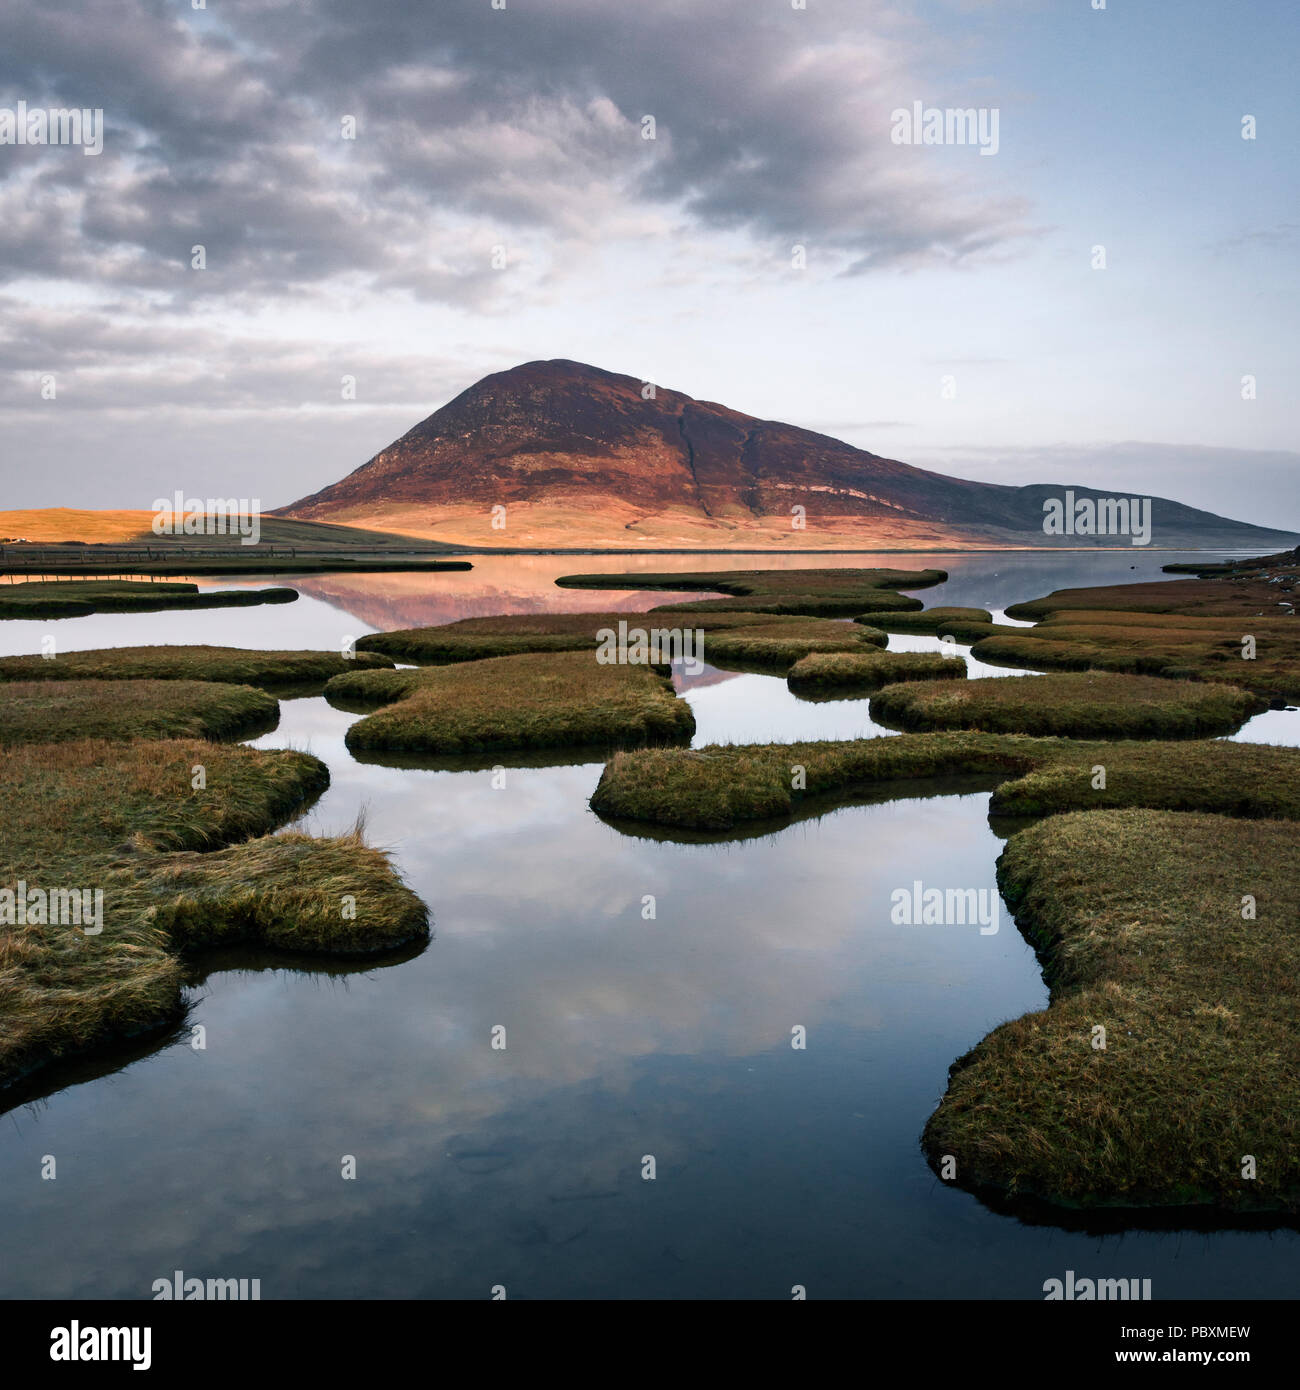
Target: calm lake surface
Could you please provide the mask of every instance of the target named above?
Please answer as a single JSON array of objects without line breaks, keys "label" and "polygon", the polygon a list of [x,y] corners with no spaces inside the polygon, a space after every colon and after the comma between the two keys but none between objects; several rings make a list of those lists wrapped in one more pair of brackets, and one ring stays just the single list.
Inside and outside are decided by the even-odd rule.
[{"label": "calm lake surface", "polygon": [[[997,1213],[931,1175],[917,1141],[954,1060],[1000,1022],[1047,1004],[1036,960],[1001,904],[999,928],[892,926],[890,892],[911,885],[994,889],[1000,841],[987,820],[987,790],[934,786],[932,795],[840,809],[757,839],[681,844],[615,831],[587,808],[602,765],[510,767],[497,788],[490,771],[450,772],[358,764],[343,746],[351,716],[315,697],[283,701],[279,728],[255,746],[306,748],[329,763],[333,785],[302,822],[320,834],[348,829],[359,815],[433,913],[434,940],[411,957],[355,969],[239,954],[198,961],[189,1022],[206,1028],[206,1051],[180,1041],[90,1065],[51,1095],[0,1116],[0,1297],[147,1297],[159,1277],[260,1278],[263,1298],[487,1298],[498,1284],[513,1298],[778,1298],[804,1284],[810,1298],[1041,1298],[1043,1280],[1064,1275],[1151,1278],[1155,1297],[1290,1298],[1300,1296],[1300,1248],[1291,1230],[1077,1232]],[[471,573],[258,577],[301,590],[294,605],[0,624],[0,652],[34,652],[49,633],[65,649],[164,642],[335,649],[349,636],[485,613],[653,607],[664,593],[556,590],[555,575],[592,570],[886,565],[948,569],[948,584],[917,593],[926,603],[1003,607],[1062,587],[1152,579],[1176,554],[1057,553],[1048,555],[475,557]],[[799,702],[779,678],[706,671],[684,685],[702,743],[889,736],[867,717],[867,701]],[[1253,721],[1238,737],[1300,743],[1300,712],[1278,710]],[[935,649],[931,638],[891,637],[892,649]],[[40,1179],[45,1154],[57,1157],[57,1180]],[[343,1155],[355,1156],[356,1180],[340,1178]],[[793,1028],[807,1029],[806,1050],[790,1047]]]}]

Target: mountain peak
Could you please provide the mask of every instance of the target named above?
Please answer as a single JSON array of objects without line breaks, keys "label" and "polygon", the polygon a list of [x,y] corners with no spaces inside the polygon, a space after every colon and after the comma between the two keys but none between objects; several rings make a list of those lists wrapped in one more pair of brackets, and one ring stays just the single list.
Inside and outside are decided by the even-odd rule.
[{"label": "mountain peak", "polygon": [[[339,482],[280,510],[282,515],[492,547],[643,547],[821,549],[930,549],[1053,545],[1043,531],[1043,490],[971,482],[916,468],[793,425],[762,419],[586,363],[560,358],[529,361],[482,378]],[[1155,545],[1273,545],[1280,535],[1157,499]],[[1125,544],[1123,536],[1099,543]]]}]

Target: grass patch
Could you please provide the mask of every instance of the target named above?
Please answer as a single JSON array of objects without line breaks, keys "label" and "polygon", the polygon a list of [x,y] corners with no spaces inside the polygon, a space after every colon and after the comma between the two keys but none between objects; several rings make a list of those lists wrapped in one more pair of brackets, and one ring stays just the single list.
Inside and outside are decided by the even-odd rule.
[{"label": "grass patch", "polygon": [[1253,561],[1226,567],[1200,579],[1064,590],[1008,608],[1009,616],[1039,620],[1036,627],[1013,632],[996,629],[973,647],[973,656],[990,663],[1044,670],[1098,670],[1230,683],[1250,690],[1275,703],[1300,699],[1300,621],[1296,618],[1295,594],[1300,572],[1292,551],[1272,562]]},{"label": "grass patch", "polygon": [[929,681],[889,686],[872,698],[871,717],[890,726],[919,731],[963,729],[1048,736],[1107,738],[1204,738],[1232,733],[1264,703],[1248,692],[1231,686],[1092,672],[976,679],[954,686],[951,682]]},{"label": "grass patch", "polygon": [[706,630],[702,653],[703,661],[720,668],[784,673],[810,654],[862,654],[887,643],[887,635],[877,630],[823,618],[802,617],[791,621],[776,621],[726,630]]},{"label": "grass patch", "polygon": [[[422,902],[398,881],[384,852],[367,845],[358,829],[341,836],[322,838],[291,832],[265,836],[219,852],[170,854],[147,874],[146,886],[160,900],[155,920],[179,946],[190,947],[250,943],[280,950],[355,955],[390,949],[425,935],[427,912]],[[355,898],[355,916],[346,915],[345,902]]]},{"label": "grass patch", "polygon": [[54,657],[22,656],[0,658],[0,682],[12,681],[127,680],[191,680],[225,682],[271,688],[318,683],[354,669],[391,669],[392,661],[376,653],[357,653],[351,660],[332,652],[256,650],[226,647],[169,645],[99,649],[61,653]]},{"label": "grass patch", "polygon": [[[651,638],[658,631],[661,650],[677,652],[667,636],[675,630],[687,629],[705,634],[697,654],[706,662],[731,669],[742,668],[783,672],[809,652],[860,652],[865,644],[884,646],[888,639],[884,632],[817,617],[792,618],[775,613],[701,611],[689,606],[678,610],[662,607],[643,614],[620,612],[515,615],[466,619],[453,624],[367,635],[357,642],[358,650],[381,653],[403,662],[438,665],[535,652],[595,651],[602,643],[601,632],[619,633],[624,623],[630,640],[637,630]],[[378,684],[357,690],[394,688]],[[347,686],[336,688],[341,697]]]},{"label": "grass patch", "polygon": [[964,607],[937,607],[916,612],[869,612],[857,615],[855,622],[880,628],[888,632],[944,636],[950,635],[963,642],[975,641],[1001,630],[1010,630],[1003,626],[994,626],[991,615],[987,610]]},{"label": "grass patch", "polygon": [[589,804],[606,818],[689,831],[730,832],[752,823],[789,819],[809,804],[825,809],[862,793],[874,794],[890,783],[925,778],[984,776],[998,780],[990,810],[1006,815],[1039,816],[1065,811],[1130,807],[1230,813],[1237,816],[1300,819],[1300,749],[1219,742],[1105,742],[963,732],[942,732],[856,740],[644,750],[616,754],[606,766]]},{"label": "grass patch", "polygon": [[242,739],[274,728],[278,720],[279,703],[264,691],[251,687],[204,681],[123,681],[75,680],[0,683],[0,744],[60,742],[75,739]]},{"label": "grass patch", "polygon": [[1181,617],[1216,617],[1273,616],[1291,604],[1287,601],[1296,580],[1287,572],[1280,570],[1276,580],[1254,574],[1243,577],[1227,576],[1057,590],[1044,597],[1017,603],[1004,610],[1009,618],[1032,621],[1069,610],[1103,610],[1107,612],[1169,614]]},{"label": "grass patch", "polygon": [[353,712],[367,712],[402,700],[411,695],[425,683],[426,672],[419,669],[404,668],[389,670],[364,670],[349,672],[331,678],[326,684],[323,692],[328,702],[337,708]]},{"label": "grass patch", "polygon": [[[87,935],[79,926],[11,921],[0,926],[0,1087],[51,1060],[150,1030],[176,1018],[182,1007],[181,946],[217,940],[249,939],[294,949],[353,952],[382,950],[427,933],[427,911],[376,852],[353,835],[325,841],[294,835],[258,839],[317,797],[329,782],[325,764],[305,754],[182,741],[116,743],[84,741],[0,748],[0,788],[6,811],[6,833],[0,859],[0,888],[10,890],[103,890],[102,933]],[[207,770],[204,789],[192,787],[196,764]],[[355,897],[355,916],[346,916],[343,894]]]},{"label": "grass patch", "polygon": [[194,583],[115,580],[69,580],[62,582],[33,581],[0,587],[0,618],[31,619],[77,617],[102,612],[128,612],[242,606],[293,602],[299,597],[297,591],[287,587],[222,591],[201,591]]},{"label": "grass patch", "polygon": [[792,666],[786,678],[791,690],[803,696],[812,696],[871,691],[892,683],[914,680],[942,680],[965,679],[967,667],[963,658],[945,656],[941,653],[921,653],[875,651],[863,653],[838,652],[814,653],[803,658]]},{"label": "grass patch", "polygon": [[443,625],[370,634],[357,641],[358,650],[382,653],[404,663],[432,665],[533,652],[594,650],[602,643],[598,634],[604,629],[618,633],[620,621],[632,629],[665,631],[686,626],[698,627],[710,633],[779,622],[775,615],[745,613],[704,615],[689,624],[647,614],[620,612],[586,612],[475,617]]},{"label": "grass patch", "polygon": [[[1183,618],[1177,628],[1162,628],[1131,623],[1086,623],[1065,621],[1060,615],[1014,635],[1001,633],[973,643],[972,656],[989,664],[1040,670],[1080,671],[1087,670],[1233,684],[1275,703],[1300,698],[1300,632],[1264,627],[1264,620],[1238,624],[1235,632],[1225,631],[1218,620],[1191,629]],[[1242,638],[1248,634],[1255,638],[1255,658],[1245,660]]]},{"label": "grass patch", "polygon": [[[461,754],[492,750],[639,744],[689,739],[695,727],[689,704],[676,698],[670,681],[660,668],[599,663],[592,652],[530,653],[394,674],[365,684],[363,695],[397,701],[352,725],[345,736],[349,748],[437,754]],[[357,699],[360,681],[352,676],[326,687],[327,698]]]},{"label": "grass patch", "polygon": [[[946,1095],[926,1127],[922,1145],[932,1165],[952,1154],[960,1185],[1077,1207],[1210,1206],[1235,1212],[1300,1210],[1300,1112],[1294,1079],[1300,1071],[1300,1036],[1294,1023],[1300,1003],[1300,920],[1294,888],[1300,877],[1300,829],[1295,824],[1126,810],[1051,818],[1012,837],[999,861],[998,880],[1022,930],[1038,951],[1051,992],[1050,1008],[1003,1025],[953,1065]],[[1257,902],[1257,920],[1242,920],[1242,897],[1250,893]],[[1242,1178],[1244,1155],[1253,1155],[1257,1177]],[[1106,1049],[1092,1047],[1096,1026],[1106,1029]]]},{"label": "grass patch", "polygon": [[656,611],[744,611],[797,615],[850,616],[866,611],[898,611],[922,608],[921,602],[895,591],[933,586],[947,581],[947,573],[940,570],[911,571],[887,569],[809,569],[787,570],[765,569],[663,573],[579,574],[562,576],[555,581],[558,586],[601,589],[657,588],[681,591],[702,590],[729,596],[664,606]]}]

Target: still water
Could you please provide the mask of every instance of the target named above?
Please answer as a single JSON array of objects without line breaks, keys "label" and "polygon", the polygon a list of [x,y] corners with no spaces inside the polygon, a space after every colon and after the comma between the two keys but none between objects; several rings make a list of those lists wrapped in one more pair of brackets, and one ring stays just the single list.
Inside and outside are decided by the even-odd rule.
[{"label": "still water", "polygon": [[[922,1160],[917,1137],[944,1088],[949,1064],[1000,1022],[1047,1003],[1037,963],[1002,907],[999,929],[892,926],[889,894],[919,878],[928,886],[992,887],[1000,841],[988,822],[986,790],[946,784],[927,796],[843,808],[759,838],[686,844],[616,831],[586,807],[601,765],[509,767],[502,787],[488,773],[392,768],[353,761],[342,740],[353,717],[314,697],[282,701],[281,725],[256,746],[306,748],[329,763],[333,784],[303,822],[319,834],[347,829],[359,815],[434,913],[434,940],[420,952],[354,969],[235,954],[196,961],[190,1021],[206,1028],[206,1051],[179,1040],[56,1078],[63,1088],[0,1116],[0,1297],[146,1297],[164,1276],[260,1278],[263,1297],[487,1298],[498,1284],[513,1298],[787,1298],[798,1283],[814,1298],[1041,1298],[1044,1279],[1064,1275],[1152,1278],[1155,1297],[1297,1297],[1297,1236],[1281,1231],[1072,1231],[1000,1214],[937,1181]],[[0,651],[31,652],[52,632],[62,649],[158,642],[329,648],[365,632],[494,612],[650,607],[665,595],[556,590],[554,576],[577,570],[722,568],[774,563],[769,557],[481,557],[471,573],[260,578],[300,589],[295,605],[0,624]],[[1062,587],[1155,578],[1172,555],[1043,555],[783,557],[787,565],[937,564],[951,573],[924,601],[997,608]],[[863,701],[799,702],[780,679],[710,670],[682,685],[704,742],[881,736]],[[1299,743],[1295,711],[1269,714],[1269,741]],[[892,648],[933,649],[931,638],[892,637]],[[57,1156],[57,1180],[40,1179],[45,1154]],[[355,1158],[355,1180],[340,1177],[344,1154]]]}]

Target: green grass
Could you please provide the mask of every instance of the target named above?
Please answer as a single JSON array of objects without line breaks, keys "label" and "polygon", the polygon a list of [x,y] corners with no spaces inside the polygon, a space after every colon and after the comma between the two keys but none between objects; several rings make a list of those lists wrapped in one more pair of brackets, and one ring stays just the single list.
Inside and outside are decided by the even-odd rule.
[{"label": "green grass", "polygon": [[202,591],[193,583],[112,580],[73,580],[61,582],[32,581],[0,587],[0,618],[29,619],[79,617],[101,612],[159,611],[168,609],[229,607],[292,602],[298,598],[297,590],[285,587],[220,591]]},{"label": "green grass", "polygon": [[1203,738],[1232,733],[1264,703],[1250,693],[1233,686],[1093,672],[973,679],[956,686],[941,680],[887,686],[872,697],[871,714],[878,722],[914,731],[965,730],[1045,736],[1104,738]]},{"label": "green grass", "polygon": [[658,612],[703,611],[747,611],[795,615],[852,616],[868,610],[891,611],[921,609],[921,601],[895,591],[933,586],[947,580],[946,572],[939,570],[912,571],[888,569],[773,569],[651,573],[577,574],[557,578],[558,586],[603,589],[657,588],[679,591],[702,590],[729,596],[661,606]]},{"label": "green grass", "polygon": [[1106,742],[945,731],[858,740],[640,750],[617,754],[608,762],[590,801],[593,809],[607,818],[683,831],[734,832],[751,825],[786,819],[915,779],[979,776],[998,781],[990,809],[1005,815],[1038,816],[1065,811],[1130,807],[1217,812],[1246,817],[1300,818],[1300,749],[1215,741],[1165,742]]},{"label": "green grass", "polygon": [[[1300,879],[1300,829],[1293,823],[1127,810],[1054,817],[1013,836],[999,862],[998,880],[1022,930],[1038,951],[1051,992],[1050,1007],[1001,1026],[953,1065],[947,1093],[926,1127],[922,1145],[933,1166],[951,1154],[960,1186],[1077,1207],[1209,1206],[1235,1212],[1300,1210],[1300,1030],[1300,916],[1294,887]],[[1249,893],[1256,900],[1256,920],[1242,919],[1242,898]],[[1242,1177],[1245,1155],[1253,1156],[1257,1177]],[[1092,1046],[1096,1027],[1105,1028],[1105,1050]]]},{"label": "green grass", "polygon": [[[303,753],[255,751],[235,745],[177,741],[116,743],[87,740],[0,748],[0,793],[5,809],[5,834],[0,857],[0,888],[103,890],[103,933],[87,935],[75,925],[0,925],[0,1087],[57,1058],[147,1031],[175,1019],[183,1008],[181,948],[214,941],[252,940],[284,948],[358,953],[380,951],[427,934],[427,910],[393,872],[380,852],[363,845],[356,835],[317,840],[299,835],[264,837],[320,794],[330,780],[324,763]],[[193,788],[196,765],[206,769],[206,787]],[[344,895],[356,898],[352,917]]]},{"label": "green grass", "polygon": [[386,699],[397,701],[350,726],[346,736],[348,748],[447,755],[497,750],[626,745],[689,739],[695,727],[689,705],[677,699],[667,676],[659,669],[641,665],[601,664],[593,652],[558,652],[501,657],[395,674],[370,681],[350,676],[326,687],[327,698],[351,702]]},{"label": "green grass", "polygon": [[75,739],[243,739],[274,728],[279,716],[279,703],[264,691],[252,687],[204,681],[121,681],[73,680],[0,683],[0,744],[60,742]]},{"label": "green grass", "polygon": [[356,669],[391,669],[393,662],[375,653],[359,653],[349,659],[332,652],[255,650],[229,647],[171,645],[112,648],[60,653],[51,658],[28,656],[0,658],[0,682],[12,681],[127,680],[206,680],[273,688],[323,682],[336,675]]},{"label": "green grass", "polygon": [[801,696],[819,696],[869,691],[892,683],[913,680],[942,680],[965,679],[967,663],[959,657],[948,657],[940,653],[925,653],[872,651],[857,653],[843,652],[815,653],[802,658],[790,668],[786,679],[790,689]]},{"label": "green grass", "polygon": [[[1041,960],[1053,996],[1050,1008],[999,1027],[953,1067],[947,1094],[926,1129],[922,1144],[933,1167],[954,1156],[958,1186],[1073,1208],[1207,1205],[1231,1211],[1300,1210],[1300,1036],[1295,1027],[1300,975],[1300,749],[1224,743],[1093,742],[978,733],[936,733],[853,741],[619,753],[607,766],[591,802],[602,816],[689,831],[766,833],[777,823],[854,799],[915,794],[919,779],[968,775],[997,780],[990,809],[1008,815],[1049,817],[1013,836],[999,863],[999,885]],[[1257,902],[1257,921],[1240,916],[1247,893]],[[1256,1180],[1240,1177],[1247,1153],[1257,1161]],[[1107,1031],[1107,1050],[1093,1050],[1093,1028]]]}]

